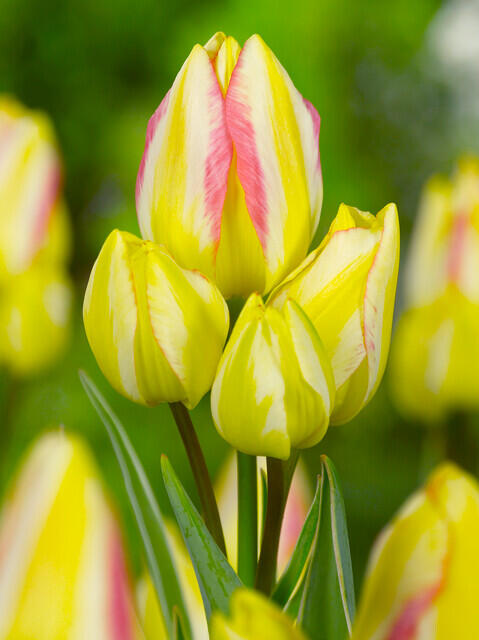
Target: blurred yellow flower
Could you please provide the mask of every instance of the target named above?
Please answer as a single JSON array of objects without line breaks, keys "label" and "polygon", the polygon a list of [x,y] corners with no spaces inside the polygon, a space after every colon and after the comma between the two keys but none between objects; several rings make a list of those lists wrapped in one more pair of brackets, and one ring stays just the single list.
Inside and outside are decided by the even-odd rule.
[{"label": "blurred yellow flower", "polygon": [[295,627],[291,618],[276,605],[262,594],[252,590],[241,588],[234,592],[230,601],[230,616],[227,617],[218,612],[214,612],[211,621],[211,640],[262,640],[268,638],[276,640],[307,640],[299,628]]},{"label": "blurred yellow flower", "polygon": [[287,301],[282,310],[265,305],[258,294],[251,294],[236,323],[219,364],[211,395],[212,414],[218,432],[233,447],[245,453],[287,459],[292,448],[310,448],[325,436],[334,402],[334,382],[330,364],[323,346],[310,320],[295,302]]},{"label": "blurred yellow flower", "polygon": [[392,522],[381,534],[372,552],[352,637],[353,640],[453,640],[476,640],[479,623],[479,611],[477,605],[477,595],[479,591],[479,557],[477,551],[477,541],[479,534],[479,487],[476,480],[453,465],[447,463],[442,465],[433,473],[424,487],[409,499]]},{"label": "blurred yellow flower", "polygon": [[425,187],[406,267],[405,290],[406,311],[398,322],[392,346],[390,372],[391,391],[398,408],[406,414],[428,421],[436,421],[452,410],[479,408],[479,343],[477,336],[479,321],[479,159],[465,158],[460,163],[452,182],[442,178],[433,178]]},{"label": "blurred yellow flower", "polygon": [[89,343],[101,369],[114,388],[127,397],[142,404],[153,405],[162,402],[183,402],[189,409],[195,406],[211,386],[228,331],[229,317],[227,306],[219,290],[201,273],[180,268],[164,248],[151,242],[141,240],[131,234],[115,230],[108,237],[92,270],[84,301],[84,323]]},{"label": "blurred yellow flower", "polygon": [[399,260],[399,229],[397,209],[394,204],[387,205],[376,216],[342,204],[327,234],[318,248],[310,253],[303,263],[274,290],[268,303],[280,309],[288,299],[295,300],[309,316],[323,343],[332,366],[336,390],[336,398],[331,417],[332,424],[344,423],[355,416],[374,394],[382,378],[388,355]]},{"label": "blurred yellow flower", "polygon": [[126,568],[120,530],[102,488],[95,465],[85,445],[78,439],[60,431],[43,436],[37,441],[25,460],[3,507],[0,531],[0,639],[68,640],[78,638],[93,640],[135,640],[142,637],[134,610],[134,601]]},{"label": "blurred yellow flower", "polygon": [[241,48],[234,38],[217,33],[203,46],[195,45],[168,92],[148,124],[145,149],[137,178],[136,201],[142,237],[165,245],[181,267],[200,270],[216,282],[225,297],[267,292],[293,269],[305,256],[319,221],[322,198],[322,179],[319,155],[320,118],[314,107],[302,97],[273,53],[258,35],[251,36]]},{"label": "blurred yellow flower", "polygon": [[54,362],[66,344],[70,306],[71,288],[65,267],[70,251],[70,228],[67,210],[61,196],[61,163],[52,127],[45,115],[30,111],[11,98],[0,96],[0,329],[1,336],[0,359],[15,375],[25,376],[39,371]]}]

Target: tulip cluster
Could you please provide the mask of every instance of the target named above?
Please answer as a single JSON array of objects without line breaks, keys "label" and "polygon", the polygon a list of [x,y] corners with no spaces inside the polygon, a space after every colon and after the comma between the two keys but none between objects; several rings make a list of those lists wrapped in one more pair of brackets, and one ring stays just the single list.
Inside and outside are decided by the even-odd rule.
[{"label": "tulip cluster", "polygon": [[55,360],[63,349],[67,338],[71,299],[71,285],[65,267],[69,251],[69,224],[65,205],[61,197],[61,164],[53,132],[45,116],[29,111],[13,100],[0,96],[0,362],[8,367],[14,375],[22,376],[37,372]]},{"label": "tulip cluster", "polygon": [[[373,395],[383,374],[388,352],[399,257],[399,233],[396,207],[390,204],[376,216],[342,204],[322,244],[307,256],[307,251],[318,224],[322,198],[322,183],[319,159],[319,116],[313,106],[297,92],[285,70],[259,36],[249,38],[242,49],[234,39],[218,32],[204,47],[196,45],[148,125],[145,149],[137,179],[136,201],[142,239],[115,230],[105,243],[92,272],[85,297],[84,320],[89,343],[104,374],[119,392],[138,403],[180,402],[192,409],[210,388],[212,414],[219,433],[240,452],[288,459],[291,449],[310,447],[322,439],[330,423],[343,423],[354,417]],[[236,294],[248,298],[223,351],[230,324],[226,299]],[[266,304],[261,296],[269,293]]]},{"label": "tulip cluster", "polygon": [[434,176],[425,187],[406,268],[405,304],[408,308],[398,323],[391,356],[391,378],[393,395],[399,408],[406,414],[431,422],[445,417],[450,411],[476,409],[479,405],[479,343],[477,339],[477,328],[479,324],[479,205],[479,159],[465,158],[460,162],[453,180]]}]

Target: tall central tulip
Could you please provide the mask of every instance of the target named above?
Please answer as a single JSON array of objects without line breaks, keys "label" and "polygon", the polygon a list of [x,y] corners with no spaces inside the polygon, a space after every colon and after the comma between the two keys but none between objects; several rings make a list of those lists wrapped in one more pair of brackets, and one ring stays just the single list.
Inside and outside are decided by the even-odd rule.
[{"label": "tall central tulip", "polygon": [[245,296],[254,291],[266,293],[300,263],[305,256],[319,221],[322,198],[322,181],[318,148],[320,120],[315,108],[299,94],[288,75],[272,52],[257,34],[249,38],[242,49],[233,38],[217,32],[204,47],[196,45],[181,69],[173,85],[150,120],[147,130],[146,144],[137,179],[136,203],[142,237],[165,245],[178,263],[185,268],[198,269],[214,280],[226,297],[237,295]]}]

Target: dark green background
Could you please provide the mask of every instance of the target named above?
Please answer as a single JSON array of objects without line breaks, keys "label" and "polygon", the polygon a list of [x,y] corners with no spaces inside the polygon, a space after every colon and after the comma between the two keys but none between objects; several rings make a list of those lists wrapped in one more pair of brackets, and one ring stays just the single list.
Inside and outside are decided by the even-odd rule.
[{"label": "dark green background", "polygon": [[[115,227],[138,233],[134,202],[134,186],[147,123],[195,42],[203,43],[217,30],[222,29],[242,42],[254,32],[260,33],[287,69],[299,90],[318,107],[322,119],[320,144],[325,196],[319,237],[324,234],[341,201],[375,212],[392,200],[399,208],[405,249],[423,180],[436,170],[449,170],[459,148],[451,127],[453,102],[449,85],[429,72],[424,34],[441,3],[435,0],[370,1],[346,0],[224,0],[220,1],[94,0],[0,0],[0,92],[9,91],[29,106],[46,110],[54,120],[65,159],[66,194],[74,226],[73,273],[77,289],[73,334],[70,349],[54,369],[37,379],[14,383],[14,398],[3,424],[1,455],[3,487],[27,444],[44,429],[61,424],[87,437],[116,499],[133,549],[136,535],[118,468],[105,433],[80,386],[76,371],[81,367],[90,372],[125,423],[165,508],[169,509],[160,479],[160,453],[167,453],[192,495],[196,496],[184,454],[167,408],[143,410],[115,394],[101,375],[87,345],[81,321],[81,303],[89,271],[106,235]],[[356,579],[359,583],[373,539],[408,494],[417,486],[423,438],[421,427],[401,421],[389,402],[385,383],[371,403],[351,424],[330,429],[322,444],[304,454],[312,477],[319,467],[319,454],[326,451],[334,460],[344,485]],[[228,449],[212,428],[207,397],[193,414],[213,475]],[[3,383],[5,398],[13,388],[5,373]],[[139,555],[133,552],[134,566],[139,567]]]}]

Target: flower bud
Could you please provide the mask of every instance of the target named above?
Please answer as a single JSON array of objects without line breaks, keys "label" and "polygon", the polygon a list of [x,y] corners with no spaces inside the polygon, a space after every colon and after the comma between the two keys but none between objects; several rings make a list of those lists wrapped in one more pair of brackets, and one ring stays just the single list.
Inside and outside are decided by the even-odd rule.
[{"label": "flower bud", "polygon": [[9,275],[15,275],[24,271],[29,267],[38,251],[45,247],[52,217],[56,216],[61,182],[61,165],[53,131],[49,121],[41,114],[29,111],[13,100],[0,96],[0,283]]},{"label": "flower bud", "polygon": [[382,378],[388,355],[399,260],[399,230],[397,210],[394,204],[387,205],[376,216],[342,204],[324,240],[287,279],[273,291],[269,303],[280,309],[289,298],[295,300],[309,316],[319,335],[331,362],[336,390],[336,400],[330,423],[339,424],[351,420],[373,396]]},{"label": "flower bud", "polygon": [[352,636],[353,640],[382,640],[401,639],[448,640],[454,638],[472,640],[477,637],[478,618],[477,595],[479,588],[479,558],[477,552],[477,540],[479,533],[479,487],[476,480],[451,464],[443,464],[432,474],[425,487],[410,498],[378,539],[371,555]]},{"label": "flower bud", "polygon": [[132,234],[115,230],[108,237],[93,268],[85,295],[84,308],[84,324],[89,343],[103,373],[117,391],[136,402],[151,406],[163,402],[181,401],[189,408],[193,408],[210,388],[228,331],[229,319],[227,305],[218,290],[202,273],[181,269],[164,248],[153,243],[140,240]]},{"label": "flower bud", "polygon": [[60,269],[36,263],[26,271],[5,281],[2,291],[0,310],[0,359],[15,375],[22,376],[36,374],[53,363],[65,349],[69,336],[69,323],[72,300],[72,285],[67,275]]},{"label": "flower bud", "polygon": [[296,303],[288,300],[281,311],[264,305],[259,294],[251,294],[238,319],[220,362],[212,390],[211,399],[212,413],[216,427],[222,437],[236,449],[252,455],[263,455],[286,459],[290,457],[290,449],[311,447],[321,440],[326,432],[334,399],[334,383],[329,362],[317,333],[306,315]]},{"label": "flower bud", "polygon": [[230,614],[228,618],[217,611],[213,613],[211,624],[211,640],[256,640],[260,638],[273,638],[277,640],[305,640],[305,636],[298,627],[294,626],[293,620],[276,605],[258,592],[249,589],[241,588],[235,591],[230,600]]},{"label": "flower bud", "polygon": [[442,295],[432,302],[424,306],[407,310],[398,321],[392,345],[389,378],[392,396],[398,408],[404,415],[418,418],[427,422],[436,422],[454,410],[476,410],[479,406],[479,342],[477,338],[479,323],[479,305],[470,301],[454,285],[450,285]]},{"label": "flower bud", "polygon": [[120,531],[104,494],[94,462],[83,444],[74,437],[58,432],[48,434],[39,439],[27,457],[3,508],[0,531],[0,638],[34,638],[38,640],[63,640],[67,638],[83,638],[107,640],[134,640],[140,637],[133,606],[133,598],[126,568]]},{"label": "flower bud", "polygon": [[181,267],[198,269],[216,282],[225,297],[268,291],[283,278],[304,258],[318,224],[322,199],[322,181],[318,149],[320,120],[315,108],[298,93],[286,72],[272,52],[257,34],[249,38],[242,49],[233,38],[217,32],[205,46],[195,46],[178,74],[173,85],[150,120],[146,136],[146,144],[137,179],[136,202],[142,237],[165,245]]}]

